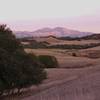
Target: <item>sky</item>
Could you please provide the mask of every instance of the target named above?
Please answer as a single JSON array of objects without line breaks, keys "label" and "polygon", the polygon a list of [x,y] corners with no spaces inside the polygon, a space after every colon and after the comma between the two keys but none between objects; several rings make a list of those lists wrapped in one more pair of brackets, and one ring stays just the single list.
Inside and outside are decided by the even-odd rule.
[{"label": "sky", "polygon": [[99,29],[100,23],[100,13],[99,15],[100,9],[100,0],[0,0],[0,21],[1,25],[3,23],[8,25],[12,30],[23,31],[31,31],[35,30],[39,28],[48,27],[63,27],[83,31],[100,32],[100,27]]}]

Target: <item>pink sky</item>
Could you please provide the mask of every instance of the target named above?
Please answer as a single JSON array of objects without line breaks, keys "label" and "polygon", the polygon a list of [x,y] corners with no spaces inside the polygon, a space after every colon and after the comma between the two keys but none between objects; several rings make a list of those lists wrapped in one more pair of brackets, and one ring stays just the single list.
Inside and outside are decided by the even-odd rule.
[{"label": "pink sky", "polygon": [[57,27],[63,27],[71,29],[73,29],[81,31],[95,32],[100,33],[100,20],[99,18],[100,16],[92,15],[90,16],[82,16],[73,18],[69,18],[69,20],[65,18],[61,18],[47,19],[39,19],[33,20],[35,19],[31,20],[26,20],[10,21],[6,22],[6,23],[9,27],[15,31],[33,31],[41,28],[48,27],[52,28]]},{"label": "pink sky", "polygon": [[0,0],[0,21],[1,23],[5,23],[13,30],[25,31],[23,30],[32,31],[40,28],[47,27],[57,27],[55,26],[63,27],[80,30],[83,31],[100,32],[100,27],[99,29],[100,23],[100,13],[99,15],[100,7],[100,0]]}]

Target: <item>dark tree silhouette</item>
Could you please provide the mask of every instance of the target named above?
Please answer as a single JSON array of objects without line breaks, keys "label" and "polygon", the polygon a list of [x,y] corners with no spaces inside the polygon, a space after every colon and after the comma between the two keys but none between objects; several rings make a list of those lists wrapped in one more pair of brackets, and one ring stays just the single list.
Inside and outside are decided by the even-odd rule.
[{"label": "dark tree silhouette", "polygon": [[5,26],[7,25],[0,25],[0,92],[1,96],[5,91],[11,92],[13,89],[17,88],[19,92],[21,88],[28,87],[35,84],[36,85],[42,82],[46,77],[46,73],[43,68],[42,66],[37,59],[36,60],[32,54],[27,54],[24,50],[21,44],[16,38],[13,33],[10,29]]}]

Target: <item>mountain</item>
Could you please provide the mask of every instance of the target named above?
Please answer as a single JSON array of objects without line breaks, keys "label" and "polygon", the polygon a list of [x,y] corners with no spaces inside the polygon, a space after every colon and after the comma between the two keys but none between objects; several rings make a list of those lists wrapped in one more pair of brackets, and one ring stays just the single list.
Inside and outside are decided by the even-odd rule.
[{"label": "mountain", "polygon": [[40,29],[32,32],[22,31],[24,32],[19,31],[15,32],[17,37],[19,38],[24,37],[40,37],[49,36],[52,35],[50,36],[63,37],[69,36],[72,37],[81,37],[93,34],[94,34],[96,33],[88,32],[82,32],[75,30],[68,29],[63,27],[56,27],[54,28],[46,28]]}]

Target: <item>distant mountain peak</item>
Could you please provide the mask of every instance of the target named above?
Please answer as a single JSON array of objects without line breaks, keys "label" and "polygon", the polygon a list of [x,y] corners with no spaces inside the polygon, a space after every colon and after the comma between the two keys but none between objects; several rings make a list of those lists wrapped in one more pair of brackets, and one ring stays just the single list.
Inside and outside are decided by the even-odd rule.
[{"label": "distant mountain peak", "polygon": [[44,28],[36,30],[32,32],[28,32],[22,31],[24,32],[16,32],[16,36],[21,37],[19,36],[24,37],[29,37],[27,36],[31,37],[29,36],[34,37],[39,37],[52,35],[53,36],[60,37],[64,37],[68,36],[73,37],[80,37],[88,35],[94,34],[96,33],[88,32],[82,32],[75,30],[70,29],[62,27],[48,28],[50,27],[44,27]]}]

